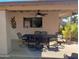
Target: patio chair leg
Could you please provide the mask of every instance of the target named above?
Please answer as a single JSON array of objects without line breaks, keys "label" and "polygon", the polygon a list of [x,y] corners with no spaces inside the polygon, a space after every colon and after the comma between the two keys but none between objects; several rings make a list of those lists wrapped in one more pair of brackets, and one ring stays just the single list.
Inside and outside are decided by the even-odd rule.
[{"label": "patio chair leg", "polygon": [[49,49],[49,44],[47,44],[47,48]]},{"label": "patio chair leg", "polygon": [[61,43],[58,44],[61,45]]}]

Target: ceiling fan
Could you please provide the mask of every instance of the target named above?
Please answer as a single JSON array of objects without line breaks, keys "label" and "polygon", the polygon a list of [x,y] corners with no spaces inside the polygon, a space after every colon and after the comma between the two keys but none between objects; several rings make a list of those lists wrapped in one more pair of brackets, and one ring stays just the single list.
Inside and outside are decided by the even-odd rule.
[{"label": "ceiling fan", "polygon": [[47,15],[47,13],[41,13],[40,10],[37,10],[36,16],[42,16],[40,17]]}]

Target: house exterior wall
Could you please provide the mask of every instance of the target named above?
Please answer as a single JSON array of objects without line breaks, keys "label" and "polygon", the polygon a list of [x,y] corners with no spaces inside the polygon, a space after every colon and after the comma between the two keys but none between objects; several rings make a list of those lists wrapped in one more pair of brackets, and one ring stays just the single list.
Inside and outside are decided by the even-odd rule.
[{"label": "house exterior wall", "polygon": [[[18,12],[8,12],[8,15],[9,19],[8,20],[10,21],[12,16],[13,18],[15,16],[16,25],[17,25],[16,29],[12,29],[15,30],[15,33],[20,32],[23,34],[30,34],[28,33],[32,34],[36,31],[47,31],[49,35],[50,34],[55,34],[58,30],[59,26],[58,28],[60,21],[58,15],[59,15],[58,12],[50,12],[46,13],[49,15],[44,16],[42,22],[43,20],[43,27],[41,28],[23,28],[23,17],[27,17],[25,18],[30,17],[34,17],[35,13],[36,12],[22,12],[24,13]],[[11,26],[10,25],[10,27],[11,27]]]},{"label": "house exterior wall", "polygon": [[[6,24],[7,36],[7,51],[8,53],[12,51],[13,48],[12,41],[14,39],[17,39],[17,34],[16,36],[15,29],[12,29],[11,26],[11,21],[10,23],[11,19],[11,17],[14,15],[10,15],[6,10]],[[16,37],[16,38],[15,38],[15,37]]]},{"label": "house exterior wall", "polygon": [[[58,12],[46,12],[49,14],[43,17],[43,27],[41,28],[23,28],[23,17],[34,17],[35,13],[36,12],[22,12],[24,13],[16,12],[2,11],[0,11],[0,54],[7,54],[11,51],[13,46],[12,45],[12,39],[18,39],[17,35],[16,34],[17,32],[21,32],[23,34],[30,34],[28,33],[32,34],[36,31],[47,31],[49,35],[50,34],[55,34],[56,31],[57,33],[59,26],[58,28],[60,21],[58,16]],[[10,20],[11,22],[11,17],[14,17],[15,16],[16,25],[17,25],[16,29],[14,29],[11,27],[11,23]]]},{"label": "house exterior wall", "polygon": [[[42,22],[43,20],[43,27],[41,28],[23,28],[23,17],[27,17],[25,18],[30,17],[34,17],[35,13],[36,12],[21,12],[23,13],[19,12],[8,12],[7,10],[7,15],[6,16],[7,22],[6,20],[7,24],[7,32],[8,46],[8,52],[9,52],[13,49],[17,47],[16,44],[15,45],[12,41],[15,39],[18,39],[17,34],[15,33],[20,32],[23,34],[32,34],[36,31],[47,31],[49,35],[50,34],[54,34],[58,31],[59,25],[59,24],[61,20],[60,21],[58,15],[59,17],[59,13],[57,12],[50,12],[46,13],[49,15],[44,16]],[[11,22],[10,22],[12,17],[15,17],[16,25],[17,25],[15,29],[14,30],[11,26]]]}]

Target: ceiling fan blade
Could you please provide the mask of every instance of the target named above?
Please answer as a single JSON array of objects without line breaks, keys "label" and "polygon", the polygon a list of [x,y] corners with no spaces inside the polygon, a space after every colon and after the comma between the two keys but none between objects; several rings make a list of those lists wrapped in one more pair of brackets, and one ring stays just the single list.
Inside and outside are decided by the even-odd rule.
[{"label": "ceiling fan blade", "polygon": [[42,16],[49,15],[46,13],[41,13]]},{"label": "ceiling fan blade", "polygon": [[40,10],[37,10],[36,16],[37,15],[39,15],[44,16],[48,14],[46,13],[41,13]]}]

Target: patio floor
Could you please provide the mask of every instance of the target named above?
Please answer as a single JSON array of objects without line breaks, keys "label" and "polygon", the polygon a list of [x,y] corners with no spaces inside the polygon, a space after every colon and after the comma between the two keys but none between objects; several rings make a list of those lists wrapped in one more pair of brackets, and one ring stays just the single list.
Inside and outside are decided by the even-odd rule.
[{"label": "patio floor", "polygon": [[[32,48],[29,48],[26,46],[21,47],[15,44],[12,45],[16,46],[13,50],[13,51],[9,53],[9,57],[11,57],[7,59],[38,59],[46,58],[50,59],[48,58],[56,59],[54,58],[59,59],[63,59],[64,58],[64,54],[71,56],[72,53],[78,53],[78,46],[77,48],[78,44],[77,43],[65,44],[63,44],[64,48],[58,48],[58,49],[53,46],[55,42],[51,42],[50,44],[50,46],[51,44],[50,49],[43,49],[43,51],[39,51]],[[0,57],[0,59],[1,59],[1,58]]]}]

